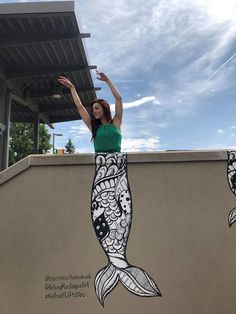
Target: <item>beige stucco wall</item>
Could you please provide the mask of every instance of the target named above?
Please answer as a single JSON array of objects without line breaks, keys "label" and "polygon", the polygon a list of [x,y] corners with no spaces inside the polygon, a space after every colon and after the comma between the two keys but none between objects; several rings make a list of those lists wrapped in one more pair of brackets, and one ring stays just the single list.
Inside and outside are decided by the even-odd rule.
[{"label": "beige stucco wall", "polygon": [[[150,274],[162,292],[163,297],[149,298],[137,297],[129,292],[120,284],[106,297],[104,309],[100,304],[95,295],[93,283],[94,275],[107,264],[107,259],[95,236],[90,215],[90,196],[94,172],[93,155],[57,156],[32,156],[0,174],[0,273],[0,314],[69,314],[82,313],[97,314],[140,313],[177,314],[236,314],[236,244],[236,223],[229,229],[227,221],[229,211],[236,206],[236,198],[230,190],[226,177],[227,161],[227,152],[215,151],[213,152],[178,152],[143,154],[129,154],[128,172],[133,201],[133,221],[127,249],[127,255],[129,262],[142,268]],[[68,275],[75,277],[55,280],[54,284],[68,283],[85,285],[79,289],[45,290],[45,285],[52,282],[45,279]],[[55,292],[59,294],[63,292],[68,293],[72,291],[82,293],[82,297],[45,298],[46,294]],[[84,280],[81,276],[91,276]]]}]

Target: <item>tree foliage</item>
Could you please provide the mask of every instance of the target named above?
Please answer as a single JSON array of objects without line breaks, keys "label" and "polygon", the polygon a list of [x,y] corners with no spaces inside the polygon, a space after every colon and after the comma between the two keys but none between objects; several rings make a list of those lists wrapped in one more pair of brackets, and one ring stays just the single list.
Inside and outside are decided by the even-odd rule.
[{"label": "tree foliage", "polygon": [[75,153],[76,148],[75,147],[71,140],[71,138],[69,138],[67,144],[65,146],[65,152],[70,154]]},{"label": "tree foliage", "polygon": [[[9,166],[12,165],[23,158],[33,153],[33,124],[29,123],[23,123],[15,122],[11,123],[10,132],[9,155]],[[40,124],[39,129],[39,153],[45,153],[49,151],[51,147],[50,140],[51,136],[44,124]]]}]

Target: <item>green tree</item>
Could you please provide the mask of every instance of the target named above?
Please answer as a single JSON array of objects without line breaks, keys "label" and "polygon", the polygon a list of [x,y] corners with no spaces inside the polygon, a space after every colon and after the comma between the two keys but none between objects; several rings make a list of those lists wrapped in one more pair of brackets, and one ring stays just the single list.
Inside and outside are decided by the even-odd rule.
[{"label": "green tree", "polygon": [[[33,153],[33,124],[29,123],[23,123],[15,122],[11,124],[10,132],[9,155],[9,166],[12,165],[23,158]],[[45,153],[49,151],[51,147],[50,140],[51,135],[44,124],[40,124],[39,129],[39,152]]]},{"label": "green tree", "polygon": [[70,138],[69,137],[67,144],[65,146],[65,152],[70,154],[75,153],[75,149],[76,149]]}]

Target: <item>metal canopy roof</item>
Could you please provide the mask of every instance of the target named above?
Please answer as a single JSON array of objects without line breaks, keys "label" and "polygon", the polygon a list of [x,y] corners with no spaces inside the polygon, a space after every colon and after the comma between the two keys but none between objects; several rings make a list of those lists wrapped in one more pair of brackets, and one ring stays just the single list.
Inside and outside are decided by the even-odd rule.
[{"label": "metal canopy roof", "polygon": [[83,104],[89,110],[90,103],[96,98],[96,91],[101,88],[94,88],[90,70],[97,68],[88,64],[85,48],[83,44],[83,38],[90,37],[90,34],[80,32],[77,19],[74,10],[74,1],[69,1],[61,2],[54,2],[0,4],[0,77],[6,81],[8,87],[11,91],[12,106],[11,113],[11,121],[18,122],[32,122],[37,112],[41,122],[46,123],[52,127],[51,123],[81,119],[71,97],[68,89],[63,89],[63,95],[61,99],[56,99],[52,98],[52,85],[56,82],[58,75],[63,73],[73,81]]}]

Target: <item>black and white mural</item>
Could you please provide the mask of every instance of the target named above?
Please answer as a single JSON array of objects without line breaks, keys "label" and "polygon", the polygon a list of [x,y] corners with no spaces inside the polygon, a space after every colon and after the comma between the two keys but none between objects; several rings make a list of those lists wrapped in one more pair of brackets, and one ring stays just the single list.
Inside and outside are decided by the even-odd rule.
[{"label": "black and white mural", "polygon": [[[234,194],[236,197],[236,151],[229,151],[228,154],[228,159],[227,174],[228,182],[231,190]],[[229,214],[228,219],[229,226],[231,227],[232,225],[236,220],[236,207],[232,209]]]},{"label": "black and white mural", "polygon": [[126,257],[126,248],[132,221],[132,202],[130,189],[128,181],[127,170],[127,155],[122,153],[97,153],[95,156],[95,175],[92,189],[91,204],[91,212],[94,229],[97,237],[108,259],[108,264],[98,272],[95,278],[95,287],[96,295],[103,306],[105,298],[115,287],[120,281],[126,289],[138,296],[148,297],[161,296],[161,293],[153,279],[142,269],[129,264]]}]

